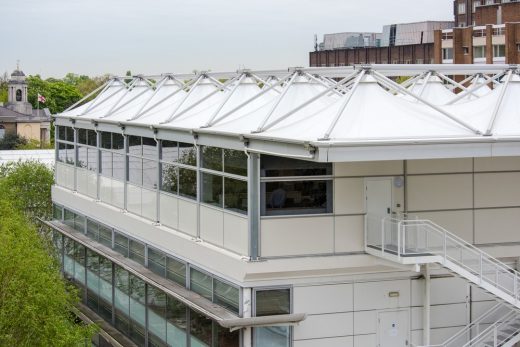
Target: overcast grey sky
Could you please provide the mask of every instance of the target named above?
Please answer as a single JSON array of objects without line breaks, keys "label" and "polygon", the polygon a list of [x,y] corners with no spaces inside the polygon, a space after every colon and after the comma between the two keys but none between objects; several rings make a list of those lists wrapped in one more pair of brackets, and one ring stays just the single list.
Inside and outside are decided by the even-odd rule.
[{"label": "overcast grey sky", "polygon": [[452,0],[208,0],[0,0],[0,31],[2,35],[0,54],[0,72],[14,70],[18,58],[22,68],[27,74],[40,74],[45,77],[62,77],[68,72],[93,75],[107,73],[122,74],[129,69],[134,73],[190,72],[195,70],[231,71],[243,66],[256,69],[271,69],[292,66],[308,66],[308,52],[313,49],[313,35],[318,33],[320,41],[324,33],[348,31],[381,31],[384,24],[429,20],[452,20]]}]

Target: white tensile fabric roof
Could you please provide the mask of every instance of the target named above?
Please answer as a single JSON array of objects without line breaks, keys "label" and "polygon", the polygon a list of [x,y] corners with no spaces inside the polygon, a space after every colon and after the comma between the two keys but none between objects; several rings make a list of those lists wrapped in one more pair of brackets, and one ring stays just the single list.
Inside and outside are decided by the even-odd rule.
[{"label": "white tensile fabric roof", "polygon": [[[271,75],[244,71],[219,80],[207,73],[201,73],[190,78],[178,78],[173,75],[165,75],[154,80],[140,76],[127,83],[121,78],[114,78],[92,99],[55,117],[93,122],[167,128],[227,136],[241,136],[277,142],[350,144],[366,141],[387,142],[409,140],[474,139],[520,136],[520,77],[514,68],[496,69],[485,78],[478,72],[461,84],[445,85],[452,80],[439,73],[426,69],[421,75],[417,74],[412,84],[399,85],[385,75],[385,70],[365,66],[344,70],[335,78],[330,68],[325,75],[301,69]],[[452,92],[458,85],[465,89],[458,94]],[[492,90],[487,86],[496,83]]]}]

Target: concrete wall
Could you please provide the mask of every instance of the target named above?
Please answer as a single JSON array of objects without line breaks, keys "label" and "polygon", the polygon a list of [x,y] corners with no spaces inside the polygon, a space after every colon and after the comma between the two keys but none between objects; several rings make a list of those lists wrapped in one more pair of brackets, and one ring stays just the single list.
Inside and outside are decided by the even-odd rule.
[{"label": "concrete wall", "polygon": [[18,135],[27,139],[32,140],[40,141],[40,123],[18,123],[17,126],[17,133]]}]

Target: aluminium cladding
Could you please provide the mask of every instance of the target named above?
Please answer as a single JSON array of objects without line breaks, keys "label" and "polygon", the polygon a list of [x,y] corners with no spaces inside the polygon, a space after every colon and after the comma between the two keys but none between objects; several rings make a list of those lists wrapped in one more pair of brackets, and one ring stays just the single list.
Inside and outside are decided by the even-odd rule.
[{"label": "aluminium cladding", "polygon": [[[296,68],[280,71],[257,71],[243,70],[232,73],[202,73],[184,75],[168,74],[157,76],[114,77],[87,97],[56,117],[58,125],[70,125],[73,121],[77,126],[152,136],[168,139],[172,138],[204,144],[218,144],[252,152],[304,158],[319,161],[349,161],[434,158],[451,157],[520,155],[520,78],[516,65],[364,65],[352,67],[332,68]],[[409,76],[408,80],[401,84],[394,82],[396,76]],[[464,81],[458,82],[448,76],[463,76]]]}]

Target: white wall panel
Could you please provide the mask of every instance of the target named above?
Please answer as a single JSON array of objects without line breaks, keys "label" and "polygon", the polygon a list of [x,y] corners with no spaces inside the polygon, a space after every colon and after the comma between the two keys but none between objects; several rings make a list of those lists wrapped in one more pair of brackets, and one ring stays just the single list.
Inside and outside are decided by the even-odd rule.
[{"label": "white wall panel", "polygon": [[216,245],[223,246],[224,242],[224,233],[223,228],[224,220],[223,211],[211,208],[201,205],[200,208],[200,238],[206,241]]},{"label": "white wall panel", "polygon": [[87,171],[84,169],[78,168],[76,171],[76,189],[80,194],[87,195],[88,191],[88,184]]},{"label": "white wall panel", "polygon": [[[396,281],[386,281],[374,282],[354,283],[354,309],[357,310],[386,309],[404,307],[409,307],[411,301],[410,298],[410,280],[400,280]],[[389,297],[389,292],[399,292],[399,297]]]},{"label": "white wall panel", "polygon": [[448,328],[441,328],[431,329],[430,336],[430,343],[433,344],[440,344],[442,343],[455,334],[459,331],[460,331],[462,327],[452,327]]},{"label": "white wall panel", "polygon": [[308,314],[317,314],[353,311],[353,284],[337,284],[333,285],[327,285],[303,287],[293,287],[293,298],[294,312],[304,312]]},{"label": "white wall panel", "polygon": [[487,158],[475,158],[475,172],[484,171],[513,171],[515,170],[520,171],[520,157],[491,157]]},{"label": "white wall panel", "polygon": [[310,315],[303,321],[299,325],[295,326],[293,331],[295,340],[319,338],[343,336],[353,335],[353,313],[337,313],[335,314]]},{"label": "white wall panel", "polygon": [[[445,278],[432,278],[430,286],[431,294],[431,304],[433,305],[457,303],[463,303],[467,301],[468,285],[466,281],[458,277],[447,277]],[[412,306],[419,306],[423,305],[424,289],[424,280],[418,280],[412,280]]]},{"label": "white wall panel", "polygon": [[138,215],[142,215],[142,201],[141,203],[142,197],[142,188],[129,183],[127,183],[127,210]]},{"label": "white wall panel", "polygon": [[87,186],[88,186],[87,191],[87,195],[93,198],[97,198],[97,176],[96,172],[91,171],[87,171],[87,181],[88,179]]},{"label": "white wall panel", "polygon": [[334,229],[335,235],[334,240],[335,252],[353,252],[364,251],[364,216],[339,216],[334,218],[335,225]]},{"label": "white wall panel", "polygon": [[355,335],[354,338],[354,347],[361,347],[376,346],[377,344],[377,335],[375,334],[371,334],[369,335]]},{"label": "white wall panel", "polygon": [[[468,322],[468,309],[466,303],[462,303],[458,304],[438,305],[432,305],[430,309],[430,322],[431,328],[443,328],[455,326],[465,326]],[[412,321],[412,330],[421,329],[423,322],[423,306],[419,307],[413,307],[411,311]]]},{"label": "white wall panel", "polygon": [[334,230],[334,219],[332,216],[320,217],[314,217],[290,218],[270,218],[261,220],[261,255],[265,257],[272,256],[302,255],[311,254],[319,254],[332,253],[334,246],[333,236]]},{"label": "white wall panel", "polygon": [[472,174],[455,174],[453,175],[434,175],[412,176],[408,177],[407,183],[408,205],[408,210],[412,211],[457,209],[472,208],[473,201],[472,186]]},{"label": "white wall panel", "polygon": [[455,159],[439,159],[417,160],[411,160],[407,161],[407,174],[423,174],[446,173],[472,172],[473,166],[473,162],[472,158],[457,158]]},{"label": "white wall panel", "polygon": [[354,312],[354,335],[367,334],[377,334],[377,323],[378,325],[377,319],[378,311],[374,310],[367,311],[358,311]]},{"label": "white wall panel", "polygon": [[403,174],[403,161],[373,161],[369,162],[352,162],[334,163],[334,175],[337,176],[397,176]]},{"label": "white wall panel", "polygon": [[157,195],[156,191],[149,190],[143,187],[141,200],[142,206],[141,210],[142,212],[142,216],[152,221],[156,221],[156,217]]},{"label": "white wall panel", "polygon": [[105,203],[112,204],[112,186],[111,179],[103,176],[100,176],[100,200]]},{"label": "white wall panel", "polygon": [[187,201],[188,200],[178,199],[179,213],[179,230],[194,236],[197,236],[197,206],[195,202]]},{"label": "white wall panel", "polygon": [[336,214],[360,214],[364,213],[365,205],[364,182],[363,178],[339,178],[334,180],[334,210]]},{"label": "white wall panel", "polygon": [[421,212],[410,215],[412,218],[417,217],[421,219],[426,219],[430,220],[446,229],[452,233],[471,243],[473,242],[473,210],[460,210],[458,211],[449,211],[427,212]]},{"label": "white wall panel", "polygon": [[490,309],[497,304],[497,301],[492,300],[494,301],[486,301],[472,302],[471,318],[472,320],[473,321],[477,319],[486,312]]},{"label": "white wall panel", "polygon": [[175,229],[178,229],[178,201],[177,197],[163,193],[160,193],[160,223]]},{"label": "white wall panel", "polygon": [[124,182],[116,180],[111,180],[112,192],[112,204],[117,207],[122,208],[124,208]]},{"label": "white wall panel", "polygon": [[224,248],[231,250],[242,255],[248,255],[248,223],[247,216],[238,216],[234,214],[224,212],[224,237],[223,235]]},{"label": "white wall panel", "polygon": [[516,226],[520,225],[520,208],[507,208],[505,209],[500,209],[478,210],[475,211],[475,243],[479,244],[486,243],[491,243],[514,242],[520,241],[520,235]]},{"label": "white wall panel", "polygon": [[302,340],[298,340],[294,341],[293,346],[296,347],[353,347],[353,336],[347,336],[345,337],[337,337],[318,339]]},{"label": "white wall panel", "polygon": [[475,208],[488,207],[497,207],[520,206],[520,173],[514,172],[509,173],[497,173],[475,174]]}]

